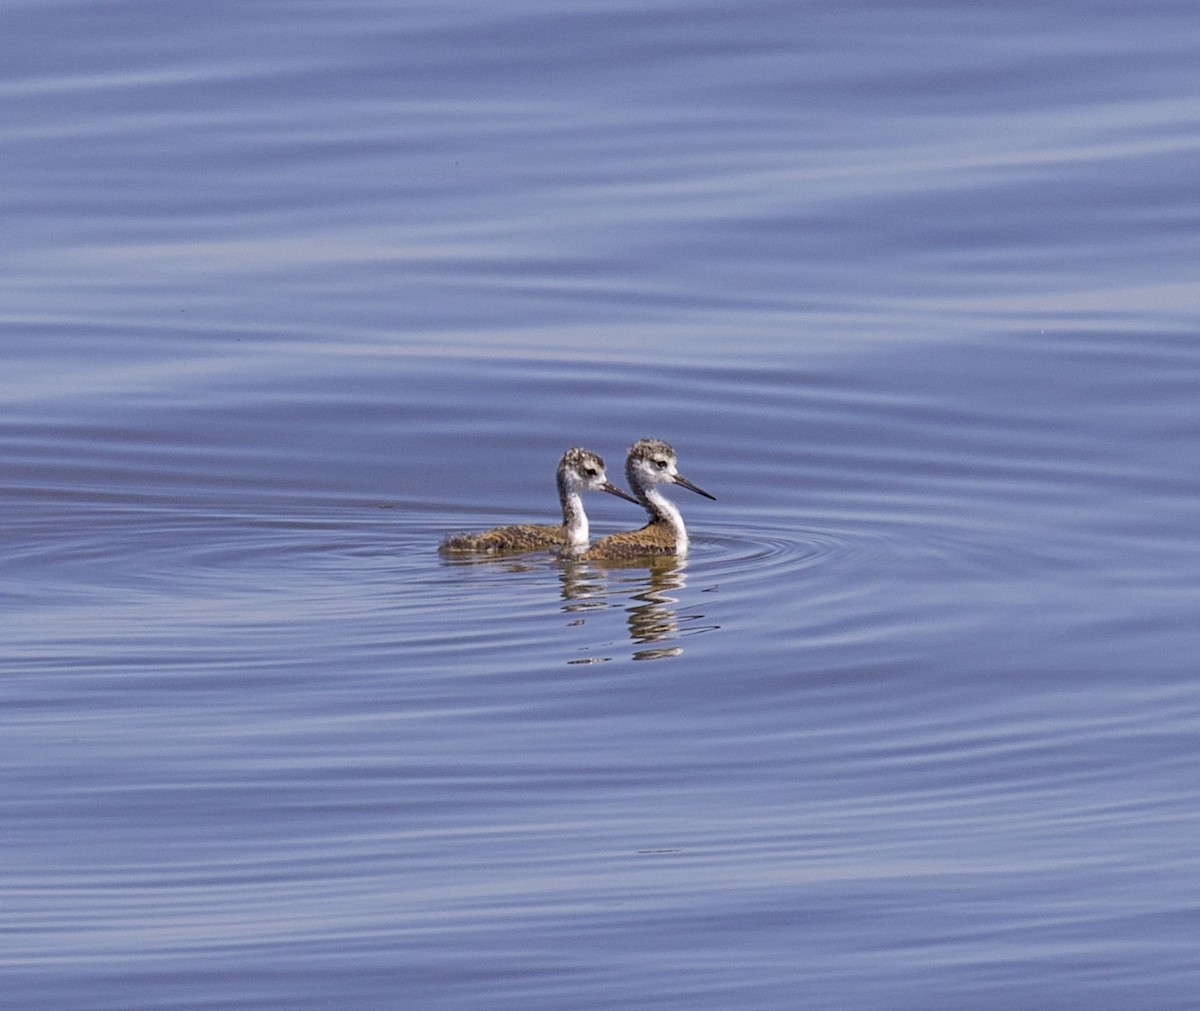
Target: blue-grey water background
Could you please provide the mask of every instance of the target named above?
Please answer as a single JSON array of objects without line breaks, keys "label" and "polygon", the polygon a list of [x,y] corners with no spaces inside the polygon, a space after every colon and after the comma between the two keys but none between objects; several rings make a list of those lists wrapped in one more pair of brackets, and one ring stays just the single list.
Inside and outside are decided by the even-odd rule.
[{"label": "blue-grey water background", "polygon": [[[1002,1009],[1193,1008],[1200,990],[1200,540],[1200,25],[1193,3],[1056,0],[793,2],[557,0],[279,3],[8,0],[0,10],[0,326],[0,721],[0,1003],[19,1009]],[[538,556],[477,564],[444,562],[434,550],[444,532],[554,517],[553,464],[568,445],[600,451],[617,480],[628,443],[649,434],[674,443],[684,473],[718,500],[679,493],[695,544],[685,565],[604,570]],[[637,508],[603,495],[588,500],[594,533],[639,524]]]}]

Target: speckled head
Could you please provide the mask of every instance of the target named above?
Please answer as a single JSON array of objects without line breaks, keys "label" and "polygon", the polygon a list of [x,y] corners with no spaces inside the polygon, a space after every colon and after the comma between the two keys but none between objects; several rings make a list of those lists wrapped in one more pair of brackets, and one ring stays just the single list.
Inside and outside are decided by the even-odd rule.
[{"label": "speckled head", "polygon": [[560,495],[588,491],[603,491],[629,501],[637,503],[636,499],[608,481],[603,460],[599,455],[580,447],[575,447],[568,450],[560,460],[557,470],[557,478]]},{"label": "speckled head", "polygon": [[670,445],[663,440],[652,438],[644,438],[635,442],[630,448],[626,461],[626,475],[628,483],[636,495],[647,505],[646,496],[652,486],[663,483],[680,485],[704,497],[715,500],[714,496],[703,490],[685,478],[678,471],[676,454]]}]

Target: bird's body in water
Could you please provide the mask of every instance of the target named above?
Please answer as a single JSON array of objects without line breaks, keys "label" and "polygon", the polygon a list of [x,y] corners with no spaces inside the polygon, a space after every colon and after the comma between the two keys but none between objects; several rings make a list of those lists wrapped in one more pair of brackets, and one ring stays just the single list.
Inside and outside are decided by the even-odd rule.
[{"label": "bird's body in water", "polygon": [[590,533],[588,521],[582,502],[582,491],[603,491],[632,502],[639,502],[607,480],[603,458],[583,448],[572,448],[563,455],[557,467],[557,485],[563,518],[562,524],[521,524],[499,527],[478,533],[452,535],[442,542],[438,550],[444,554],[482,553],[486,554],[517,553],[557,548],[579,554],[587,547]]},{"label": "bird's body in water", "polygon": [[650,515],[650,521],[640,529],[618,533],[601,539],[580,556],[585,561],[617,561],[648,556],[683,555],[687,553],[689,541],[680,510],[658,490],[658,484],[677,484],[709,499],[715,498],[683,477],[678,471],[676,455],[670,445],[658,439],[642,439],[631,445],[626,462],[626,477],[631,490]]}]

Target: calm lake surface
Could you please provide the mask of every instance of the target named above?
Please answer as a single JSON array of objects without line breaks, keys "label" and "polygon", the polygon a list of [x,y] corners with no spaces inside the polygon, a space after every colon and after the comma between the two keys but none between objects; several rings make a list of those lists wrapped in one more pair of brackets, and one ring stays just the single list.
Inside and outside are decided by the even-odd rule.
[{"label": "calm lake surface", "polygon": [[[31,1011],[161,1009],[846,1009],[1193,1009],[1200,989],[1200,410],[1200,25],[1192,3],[517,1],[160,4],[11,0],[3,6],[0,343],[0,721],[0,958],[6,1006]],[[573,444],[601,452],[618,483],[627,446],[647,434],[673,443],[684,474],[717,498],[678,494],[694,544],[686,561],[615,569],[534,556],[446,561],[435,550],[445,533],[556,517],[553,467]],[[607,495],[586,499],[594,536],[640,525],[640,510]]]}]

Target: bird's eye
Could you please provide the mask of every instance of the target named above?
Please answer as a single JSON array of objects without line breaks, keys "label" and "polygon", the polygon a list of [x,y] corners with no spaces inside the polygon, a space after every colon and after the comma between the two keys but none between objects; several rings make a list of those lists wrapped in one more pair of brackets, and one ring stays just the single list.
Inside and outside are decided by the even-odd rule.
[{"label": "bird's eye", "polygon": [[656,467],[661,470],[665,469],[668,465],[666,460],[659,459],[655,459],[653,462]]},{"label": "bird's eye", "polygon": [[589,467],[585,469],[586,475],[590,477],[594,477],[598,475],[599,471],[594,468]]}]

